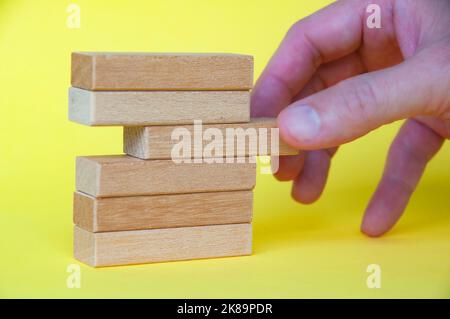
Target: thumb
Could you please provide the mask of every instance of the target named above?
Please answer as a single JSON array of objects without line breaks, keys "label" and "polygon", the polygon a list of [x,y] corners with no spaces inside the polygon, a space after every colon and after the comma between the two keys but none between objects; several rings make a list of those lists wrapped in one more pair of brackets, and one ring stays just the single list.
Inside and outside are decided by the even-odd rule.
[{"label": "thumb", "polygon": [[299,149],[317,149],[333,147],[353,140],[384,124],[409,117],[424,114],[430,114],[434,112],[430,98],[433,94],[431,89],[433,72],[430,66],[426,67],[422,61],[413,58],[396,66],[374,72],[363,74],[343,81],[335,85],[301,100],[294,102],[279,114],[278,121],[281,137],[289,144]]}]

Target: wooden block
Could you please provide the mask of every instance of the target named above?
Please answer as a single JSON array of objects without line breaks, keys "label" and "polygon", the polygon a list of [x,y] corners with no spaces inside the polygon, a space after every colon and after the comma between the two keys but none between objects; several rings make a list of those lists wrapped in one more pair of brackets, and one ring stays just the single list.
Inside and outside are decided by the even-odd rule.
[{"label": "wooden block", "polygon": [[101,232],[148,229],[229,224],[250,223],[252,219],[252,211],[253,191],[230,191],[224,192],[144,196],[96,198],[80,192],[74,192],[74,223],[80,227],[91,232]]},{"label": "wooden block", "polygon": [[246,55],[215,53],[208,54],[170,53],[113,53],[91,52],[73,52],[72,57],[72,75],[71,80],[72,86],[90,90],[248,90],[252,87],[253,79],[253,57]]},{"label": "wooden block", "polygon": [[252,225],[248,224],[217,225],[145,230],[93,233],[74,225],[74,257],[80,261],[94,267],[159,262],[233,256],[250,255],[252,251]]},{"label": "wooden block", "polygon": [[[187,130],[190,136],[194,137],[194,125],[186,125],[182,126],[157,126],[135,127],[124,127],[124,152],[132,156],[143,159],[165,159],[178,158],[194,158],[196,153],[194,149],[195,143],[191,142],[191,147],[190,152],[175,152],[172,154],[173,147],[180,141],[177,139],[172,139],[172,133],[175,128],[181,128]],[[234,145],[233,154],[239,156],[275,155],[271,146],[272,136],[272,129],[277,127],[276,118],[252,118],[249,123],[229,124],[202,125],[200,132],[205,132],[209,129],[218,129],[223,137],[223,144],[224,146],[222,155],[226,156],[226,145]],[[250,141],[247,137],[243,143],[238,140],[235,134],[227,134],[226,129],[240,129],[246,130],[254,128],[255,143],[252,148]],[[278,139],[279,151],[277,155],[293,155],[298,154],[298,150],[291,147],[280,139]],[[259,148],[260,139],[259,134],[265,137],[267,148]],[[203,138],[202,149],[211,141]],[[204,155],[201,151],[199,155]]]},{"label": "wooden block", "polygon": [[249,190],[254,187],[256,178],[256,164],[248,161],[244,163],[182,163],[178,164],[171,160],[157,160],[147,161],[124,155],[112,155],[110,156],[98,156],[78,157],[76,164],[76,190],[80,191],[95,197],[110,197],[167,194],[225,191],[238,190]]},{"label": "wooden block", "polygon": [[69,119],[77,123],[94,126],[118,125],[123,126],[146,125],[192,124],[194,120],[200,119],[205,123],[231,123],[248,122],[250,118],[250,91],[89,91],[71,87],[69,91]]}]

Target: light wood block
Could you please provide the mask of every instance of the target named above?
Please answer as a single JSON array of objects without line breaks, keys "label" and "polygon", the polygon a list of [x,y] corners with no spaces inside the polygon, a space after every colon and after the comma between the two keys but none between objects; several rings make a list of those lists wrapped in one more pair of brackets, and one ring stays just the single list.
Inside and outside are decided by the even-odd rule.
[{"label": "light wood block", "polygon": [[73,52],[72,57],[72,76],[71,80],[72,86],[90,90],[248,90],[252,87],[253,77],[253,57],[246,55],[215,53],[200,54],[178,53],[113,53],[91,52]]},{"label": "light wood block", "polygon": [[110,197],[167,194],[182,193],[210,192],[254,189],[256,178],[256,163],[251,163],[248,159],[243,163],[177,163],[171,160],[157,160],[147,161],[124,155],[113,155],[109,156],[98,156],[78,157],[76,164],[76,190],[80,191],[95,197]]},{"label": "light wood block", "polygon": [[252,222],[252,211],[253,191],[230,191],[224,192],[144,196],[96,198],[80,192],[74,192],[74,223],[80,227],[91,232],[101,232],[148,229],[229,224],[248,223]]},{"label": "light wood block", "polygon": [[[135,127],[124,127],[124,152],[132,156],[143,159],[165,159],[178,158],[193,158],[195,154],[194,149],[194,143],[191,143],[190,157],[185,153],[176,152],[172,155],[172,149],[180,141],[176,139],[172,139],[172,133],[175,128],[182,128],[187,130],[192,137],[194,136],[194,125],[185,125],[181,126],[157,126]],[[222,155],[225,156],[225,145],[234,145],[233,155],[240,156],[274,155],[274,150],[271,149],[272,129],[277,127],[276,118],[252,118],[249,123],[231,124],[218,124],[202,125],[202,132],[212,128],[220,130],[223,137],[224,150]],[[267,132],[265,136],[267,148],[259,148],[259,135],[253,135],[256,136],[255,142],[256,148],[251,148],[248,137],[245,141],[245,144],[241,144],[235,135],[230,136],[225,133],[227,128],[235,129],[240,128],[246,130],[250,128],[254,128],[257,134]],[[291,147],[279,138],[278,141],[278,155],[293,155],[298,154],[298,150]],[[211,141],[204,139],[202,146],[203,149]],[[263,155],[260,150],[266,150]],[[259,129],[267,129],[262,131]]]},{"label": "light wood block", "polygon": [[161,229],[92,233],[74,225],[74,257],[82,262],[95,267],[159,262],[208,258],[233,256],[250,255],[252,251],[252,229],[251,224],[235,224],[231,225],[218,225]]},{"label": "light wood block", "polygon": [[244,91],[90,91],[72,87],[69,91],[69,119],[78,123],[93,126],[112,126],[116,125],[123,126],[147,125],[192,124],[194,120],[200,119],[205,123],[233,123],[248,122],[250,118],[250,91]]}]

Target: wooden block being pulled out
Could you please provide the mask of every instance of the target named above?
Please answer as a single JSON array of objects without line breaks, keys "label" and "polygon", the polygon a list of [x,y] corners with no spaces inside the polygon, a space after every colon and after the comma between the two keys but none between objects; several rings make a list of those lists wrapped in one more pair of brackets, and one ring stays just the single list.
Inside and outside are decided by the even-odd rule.
[{"label": "wooden block being pulled out", "polygon": [[248,255],[252,253],[252,229],[251,224],[234,224],[232,225],[219,225],[192,227],[112,232],[96,233],[89,232],[75,225],[74,230],[74,257],[82,262],[94,267],[135,264],[196,259]]},{"label": "wooden block being pulled out", "polygon": [[91,232],[101,232],[148,229],[229,224],[250,223],[252,219],[252,205],[253,195],[252,191],[230,191],[224,192],[182,194],[164,195],[97,198],[78,192],[74,193],[74,223],[80,227]]},{"label": "wooden block being pulled out", "polygon": [[[162,126],[128,127],[124,127],[124,152],[132,156],[143,159],[165,159],[190,158],[201,157],[205,158],[214,157],[223,157],[231,153],[226,153],[231,150],[233,156],[284,155],[297,155],[298,151],[279,139],[276,118],[252,118],[249,123],[231,124],[187,125],[179,126]],[[217,143],[222,140],[221,147],[221,155],[214,152],[205,152],[213,139]],[[190,136],[186,149],[180,150],[174,146],[187,142],[182,140]],[[196,151],[195,147],[199,148],[194,141],[195,137],[200,138],[200,151]],[[215,134],[218,136],[210,137]],[[278,152],[274,151],[278,148]],[[205,137],[210,134],[208,138]]]},{"label": "wooden block being pulled out", "polygon": [[122,126],[184,124],[191,124],[195,119],[200,119],[205,123],[233,123],[248,122],[250,118],[250,91],[115,91],[90,91],[71,87],[69,91],[69,119],[78,123],[93,126]]},{"label": "wooden block being pulled out", "polygon": [[112,155],[108,156],[97,156],[77,157],[76,166],[76,190],[80,191],[95,197],[109,197],[187,193],[210,192],[253,189],[256,181],[256,164],[249,161],[229,163],[177,163],[171,160],[157,160],[147,161],[124,155]]},{"label": "wooden block being pulled out", "polygon": [[187,53],[129,53],[73,52],[72,57],[72,69],[71,80],[72,86],[90,90],[247,90],[251,89],[253,80],[253,57],[246,55],[218,53],[193,54]]}]

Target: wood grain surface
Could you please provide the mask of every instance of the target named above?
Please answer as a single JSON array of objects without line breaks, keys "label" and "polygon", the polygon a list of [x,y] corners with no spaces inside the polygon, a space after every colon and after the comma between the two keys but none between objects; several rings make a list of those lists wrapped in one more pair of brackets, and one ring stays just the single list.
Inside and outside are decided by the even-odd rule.
[{"label": "wood grain surface", "polygon": [[252,207],[253,195],[252,191],[230,191],[224,192],[200,193],[165,195],[96,198],[80,192],[74,192],[74,223],[80,227],[91,232],[100,232],[147,229],[227,224],[250,223],[252,219]]},{"label": "wood grain surface", "polygon": [[[179,126],[161,126],[127,127],[124,128],[124,152],[132,156],[143,159],[161,159],[182,158],[188,157],[193,158],[195,154],[194,149],[194,143],[191,143],[190,157],[188,153],[175,152],[172,154],[173,147],[180,141],[172,138],[173,129],[186,129],[193,138],[194,134],[194,125],[181,125]],[[251,121],[247,123],[231,124],[218,124],[202,125],[203,135],[207,130],[214,129],[219,130],[223,137],[223,145],[233,145],[233,155],[240,156],[275,155],[272,145],[272,129],[277,128],[276,118],[251,118]],[[244,130],[255,129],[256,135],[255,144],[257,148],[250,148],[250,141],[247,137],[243,142],[236,138],[236,135],[226,135],[226,129],[237,129],[240,128]],[[291,147],[282,140],[278,138],[278,155],[293,155],[298,154],[298,150]],[[258,144],[262,142],[260,136],[265,136],[265,142],[268,148],[260,148]],[[202,147],[204,148],[211,140],[203,139]],[[224,156],[226,151],[224,150],[222,156]],[[199,154],[203,157],[203,152]]]},{"label": "wood grain surface", "polygon": [[176,163],[171,160],[143,160],[124,155],[109,155],[105,156],[96,156],[78,157],[76,163],[76,190],[95,197],[110,197],[165,194],[207,192],[239,190],[250,190],[255,186],[256,174],[256,164],[247,160],[243,163]]},{"label": "wood grain surface", "polygon": [[72,87],[69,91],[69,119],[80,124],[95,126],[121,126],[187,124],[192,124],[194,120],[201,119],[203,123],[233,123],[248,122],[250,118],[250,91],[90,91]]},{"label": "wood grain surface", "polygon": [[253,79],[253,57],[246,55],[219,53],[208,53],[204,54],[188,53],[120,53],[94,52],[73,52],[72,57],[72,67],[71,80],[72,86],[90,90],[248,90],[252,87]]},{"label": "wood grain surface", "polygon": [[233,256],[250,255],[252,251],[252,224],[245,224],[220,225],[204,226],[128,231],[93,233],[74,225],[74,255],[77,260],[94,267],[146,263],[195,259]]}]

